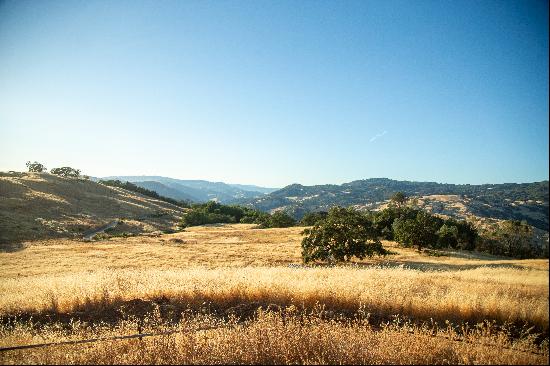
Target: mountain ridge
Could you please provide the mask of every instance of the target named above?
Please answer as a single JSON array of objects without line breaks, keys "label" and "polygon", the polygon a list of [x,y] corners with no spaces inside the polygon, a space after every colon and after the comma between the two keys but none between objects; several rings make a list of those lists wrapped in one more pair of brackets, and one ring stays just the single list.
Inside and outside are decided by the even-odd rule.
[{"label": "mountain ridge", "polygon": [[[296,218],[303,216],[306,212],[315,211],[326,211],[332,206],[354,206],[361,209],[375,209],[387,203],[391,195],[399,191],[404,193],[408,196],[418,198],[441,195],[458,196],[464,206],[476,216],[503,219],[514,219],[525,220],[530,224],[541,229],[548,231],[548,180],[529,183],[508,183],[475,185],[428,182],[402,181],[385,178],[370,178],[344,183],[340,185],[330,184],[307,186],[296,183],[287,186],[258,198],[246,200],[240,200],[239,203],[264,211],[285,210]],[[427,199],[433,201],[433,197]]]},{"label": "mountain ridge", "polygon": [[161,176],[136,176],[111,176],[100,178],[94,178],[95,180],[112,179],[131,182],[144,188],[151,189],[154,181],[164,186],[156,186],[165,193],[156,192],[167,197],[178,199],[186,199],[195,202],[205,202],[211,200],[215,200],[224,203],[233,203],[238,200],[255,198],[277,190],[274,188],[269,188],[252,185],[234,184],[230,184],[222,182],[213,182],[205,180],[185,180]]}]

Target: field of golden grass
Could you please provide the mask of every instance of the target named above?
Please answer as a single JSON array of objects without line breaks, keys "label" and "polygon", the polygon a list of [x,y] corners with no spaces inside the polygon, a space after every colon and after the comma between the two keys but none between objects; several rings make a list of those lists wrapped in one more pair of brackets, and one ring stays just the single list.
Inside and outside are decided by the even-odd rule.
[{"label": "field of golden grass", "polygon": [[[336,363],[548,363],[548,260],[514,260],[467,252],[419,252],[383,242],[392,255],[336,266],[302,266],[300,258],[301,228],[275,229],[255,229],[253,225],[238,224],[197,227],[173,234],[116,238],[92,243],[72,240],[50,240],[27,243],[21,251],[0,253],[0,315],[2,319],[0,346],[35,343],[51,340],[78,339],[100,334],[127,334],[136,332],[135,320],[156,313],[156,320],[146,324],[153,330],[182,327],[190,331],[148,339],[116,341],[0,353],[0,363],[51,363]],[[192,328],[199,320],[224,325],[218,329],[198,331]],[[140,309],[127,310],[137,301]]]}]

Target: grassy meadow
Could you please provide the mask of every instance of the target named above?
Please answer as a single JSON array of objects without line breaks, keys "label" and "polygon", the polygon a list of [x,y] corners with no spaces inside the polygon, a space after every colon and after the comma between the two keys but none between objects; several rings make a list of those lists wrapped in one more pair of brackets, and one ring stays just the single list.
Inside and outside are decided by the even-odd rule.
[{"label": "grassy meadow", "polygon": [[[301,228],[256,229],[254,225],[237,224],[195,227],[173,234],[113,238],[96,242],[58,239],[28,242],[20,250],[0,253],[0,318],[0,347],[7,346],[137,333],[138,326],[152,332],[169,329],[183,330],[173,334],[136,340],[121,340],[3,352],[0,356],[1,363],[349,363],[375,364],[386,363],[548,364],[548,260],[517,260],[459,251],[433,251],[420,253],[386,241],[383,245],[393,254],[336,266],[302,266],[300,254]],[[205,324],[216,328],[207,330],[199,329]]]}]

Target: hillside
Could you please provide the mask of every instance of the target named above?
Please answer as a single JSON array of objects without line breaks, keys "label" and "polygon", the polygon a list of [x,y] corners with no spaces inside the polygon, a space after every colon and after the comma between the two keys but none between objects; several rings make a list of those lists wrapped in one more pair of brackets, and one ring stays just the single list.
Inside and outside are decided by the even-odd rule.
[{"label": "hillside", "polygon": [[[151,189],[164,196],[176,199],[183,199],[195,202],[205,202],[209,200],[215,200],[222,203],[232,203],[238,200],[258,198],[277,189],[272,188],[268,188],[251,185],[229,184],[221,182],[212,182],[204,180],[183,180],[159,176],[111,176],[100,179],[117,179],[123,181],[128,181],[144,188]],[[156,190],[153,185],[156,185]]]},{"label": "hillside", "polygon": [[400,191],[411,197],[416,197],[421,206],[425,206],[435,213],[440,213],[463,218],[470,215],[485,218],[525,220],[530,224],[542,230],[548,230],[549,187],[548,181],[517,184],[512,183],[502,184],[467,185],[444,184],[432,182],[420,182],[398,181],[385,178],[375,178],[360,180],[340,185],[324,185],[306,186],[294,184],[259,198],[241,202],[264,211],[283,209],[299,218],[309,211],[327,210],[333,205],[354,206],[365,209],[376,209],[383,205],[396,192]]},{"label": "hillside", "polygon": [[10,173],[0,172],[0,246],[5,250],[8,244],[18,243],[22,241],[58,237],[81,237],[86,231],[119,219],[123,220],[120,230],[134,233],[173,229],[184,210],[180,207],[118,188],[110,187],[88,180],[61,177],[45,173]]},{"label": "hillside", "polygon": [[173,188],[156,181],[142,181],[138,182],[132,182],[140,187],[154,191],[160,195],[166,197],[172,198],[176,200],[180,200],[192,202],[197,200],[195,196],[190,194],[188,190],[184,190]]}]

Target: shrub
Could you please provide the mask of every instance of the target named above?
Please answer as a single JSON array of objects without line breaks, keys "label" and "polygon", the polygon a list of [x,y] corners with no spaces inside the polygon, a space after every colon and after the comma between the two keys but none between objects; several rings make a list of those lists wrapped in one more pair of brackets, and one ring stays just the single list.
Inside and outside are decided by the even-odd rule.
[{"label": "shrub", "polygon": [[182,227],[196,226],[201,225],[219,223],[229,223],[236,222],[234,218],[230,216],[221,214],[211,213],[203,210],[197,209],[192,209],[183,215],[181,223]]},{"label": "shrub", "polygon": [[182,218],[181,226],[184,227],[218,223],[230,223],[243,222],[256,220],[259,216],[257,212],[251,209],[239,206],[235,206],[223,205],[214,201],[210,201],[206,203],[193,205],[189,211]]},{"label": "shrub", "polygon": [[394,240],[393,228],[393,224],[396,219],[401,218],[407,218],[414,219],[419,210],[408,207],[396,207],[395,205],[391,205],[387,208],[372,214],[372,219],[379,236],[385,239],[390,240]]}]

